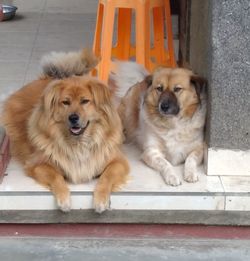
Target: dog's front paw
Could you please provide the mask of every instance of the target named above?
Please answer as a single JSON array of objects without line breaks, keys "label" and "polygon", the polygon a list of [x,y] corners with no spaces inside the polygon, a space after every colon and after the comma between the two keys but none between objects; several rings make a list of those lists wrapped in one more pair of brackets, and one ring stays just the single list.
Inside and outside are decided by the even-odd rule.
[{"label": "dog's front paw", "polygon": [[101,213],[105,211],[106,210],[110,209],[110,196],[108,192],[98,190],[94,192],[94,208],[97,213]]},{"label": "dog's front paw", "polygon": [[162,173],[163,178],[165,182],[167,185],[176,186],[181,185],[181,181],[178,176],[177,176],[172,172],[174,171],[169,171]]},{"label": "dog's front paw", "polygon": [[63,192],[65,193],[60,193],[60,194],[56,196],[57,202],[57,204],[60,210],[64,212],[69,212],[71,209],[71,203],[70,192]]},{"label": "dog's front paw", "polygon": [[180,178],[174,175],[167,175],[164,177],[164,182],[165,180],[166,184],[173,186],[176,186],[181,185],[181,180],[179,179]]},{"label": "dog's front paw", "polygon": [[186,169],[185,168],[184,175],[184,179],[185,181],[190,183],[194,183],[198,181],[198,175],[197,171],[193,171]]}]

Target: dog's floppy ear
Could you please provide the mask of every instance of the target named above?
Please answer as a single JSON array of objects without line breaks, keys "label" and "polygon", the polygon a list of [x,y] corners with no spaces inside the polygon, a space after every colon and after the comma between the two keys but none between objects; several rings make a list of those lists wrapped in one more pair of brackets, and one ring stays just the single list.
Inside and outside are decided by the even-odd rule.
[{"label": "dog's floppy ear", "polygon": [[146,78],[144,80],[146,84],[147,88],[151,86],[152,85],[153,77],[152,75],[150,75],[146,76]]},{"label": "dog's floppy ear", "polygon": [[152,84],[152,77],[153,79],[152,75],[148,75],[148,77],[147,75],[141,83],[140,81],[140,88],[142,92],[143,90],[143,92],[147,90]]},{"label": "dog's floppy ear", "polygon": [[192,74],[194,75],[191,75],[190,79],[190,83],[194,86],[196,93],[199,99],[200,99],[201,94],[204,93],[207,87],[207,80],[204,78],[200,76],[196,75]]},{"label": "dog's floppy ear", "polygon": [[55,106],[55,105],[58,101],[60,97],[60,91],[59,91],[62,87],[61,81],[59,80],[55,80],[48,84],[49,85],[45,88],[43,96],[43,104],[45,112],[50,113],[50,114],[54,112]]},{"label": "dog's floppy ear", "polygon": [[88,85],[91,93],[92,93],[96,106],[101,106],[106,104],[107,105],[111,105],[111,94],[109,88],[103,83],[96,80],[90,80]]},{"label": "dog's floppy ear", "polygon": [[92,93],[94,100],[94,102],[98,110],[102,112],[104,117],[102,119],[107,121],[109,124],[109,126],[113,126],[113,128],[117,128],[117,123],[119,120],[119,118],[115,108],[114,107],[112,103],[111,97],[111,93],[108,87],[103,83],[96,80],[91,80],[88,85],[91,93]]}]

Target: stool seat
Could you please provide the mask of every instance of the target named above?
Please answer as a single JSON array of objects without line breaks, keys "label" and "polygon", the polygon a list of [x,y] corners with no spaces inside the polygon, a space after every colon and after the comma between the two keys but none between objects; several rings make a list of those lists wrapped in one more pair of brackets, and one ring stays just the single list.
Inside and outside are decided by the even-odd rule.
[{"label": "stool seat", "polygon": [[[93,50],[96,56],[100,57],[100,62],[97,68],[97,73],[99,78],[104,81],[108,81],[108,77],[113,65],[112,59],[127,60],[134,59],[145,67],[151,72],[154,68],[154,67],[160,64],[170,67],[175,67],[176,65],[174,54],[172,30],[170,6],[169,0],[99,0],[98,6],[96,26],[93,48]],[[131,44],[132,18],[133,12],[135,15],[135,45]],[[115,19],[116,11],[117,13],[117,42],[113,47],[113,42]],[[165,36],[167,37],[167,41],[164,40]],[[151,16],[153,23],[151,26]],[[153,39],[153,44],[151,44],[151,39]]]}]

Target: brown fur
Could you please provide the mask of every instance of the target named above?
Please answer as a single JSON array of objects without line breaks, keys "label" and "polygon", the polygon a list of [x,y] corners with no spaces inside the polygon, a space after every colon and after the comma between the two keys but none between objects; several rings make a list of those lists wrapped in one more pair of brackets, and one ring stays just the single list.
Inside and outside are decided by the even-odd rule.
[{"label": "brown fur", "polygon": [[131,138],[138,127],[139,119],[140,115],[139,117],[140,108],[139,108],[141,93],[145,92],[147,88],[147,82],[145,81],[141,81],[143,82],[138,83],[128,90],[126,96],[122,98],[120,104],[118,108],[118,112],[123,123],[124,129],[125,130],[123,130],[127,140],[130,140],[130,136]]},{"label": "brown fur", "polygon": [[[119,189],[126,181],[129,170],[128,163],[119,148],[122,141],[122,129],[120,119],[112,103],[108,88],[102,82],[88,76],[79,77],[74,76],[66,79],[56,80],[46,77],[32,82],[13,94],[5,103],[3,113],[3,121],[11,142],[11,150],[14,157],[22,163],[27,174],[41,184],[47,187],[54,193],[59,207],[64,211],[70,211],[70,194],[66,179],[74,183],[84,182],[101,175],[94,193],[94,204],[96,211],[101,212],[108,208],[110,192]],[[87,126],[83,133],[75,137],[70,131],[68,118],[71,113],[79,114],[81,123]],[[64,105],[65,100],[69,100],[71,105]],[[81,103],[83,99],[88,100],[86,104]]]}]

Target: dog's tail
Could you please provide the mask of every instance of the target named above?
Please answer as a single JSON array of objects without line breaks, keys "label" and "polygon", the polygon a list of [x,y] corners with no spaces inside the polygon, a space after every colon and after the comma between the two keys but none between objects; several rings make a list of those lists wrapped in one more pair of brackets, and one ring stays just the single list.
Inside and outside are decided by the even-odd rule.
[{"label": "dog's tail", "polygon": [[89,72],[97,65],[98,61],[97,57],[93,53],[93,52],[87,49],[83,49],[82,51],[74,52],[52,52],[42,57],[41,62],[42,67],[43,71],[43,75],[46,76],[57,79],[66,78],[75,75],[83,75]]},{"label": "dog's tail", "polygon": [[149,76],[149,73],[143,66],[138,64],[135,62],[126,62],[117,61],[115,64],[114,68],[116,68],[111,72],[110,77],[110,79],[111,83],[115,85],[115,90],[116,96],[120,97],[120,98],[124,96],[130,87],[131,87],[137,83],[143,81],[148,74]]}]

